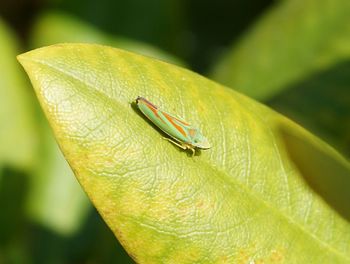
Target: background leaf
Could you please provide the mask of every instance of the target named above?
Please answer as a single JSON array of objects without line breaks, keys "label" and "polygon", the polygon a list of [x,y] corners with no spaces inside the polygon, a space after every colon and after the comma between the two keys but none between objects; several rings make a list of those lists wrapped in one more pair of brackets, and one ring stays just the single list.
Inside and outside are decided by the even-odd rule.
[{"label": "background leaf", "polygon": [[348,75],[350,58],[350,2],[342,0],[330,1],[326,0],[288,1],[278,2],[226,53],[215,68],[213,78],[266,103],[278,111],[301,124],[326,140],[343,153],[350,157],[350,138],[349,89],[350,75]]},{"label": "background leaf", "polygon": [[179,65],[185,65],[185,63],[170,54],[159,49],[151,45],[121,37],[117,37],[104,33],[103,33],[91,25],[62,12],[47,12],[38,17],[36,22],[32,29],[31,42],[31,47],[40,47],[54,44],[62,42],[80,42],[103,44],[121,48],[159,59]]},{"label": "background leaf", "polygon": [[28,212],[32,220],[62,235],[69,235],[77,231],[83,224],[83,220],[86,218],[90,208],[88,199],[77,182],[72,171],[63,156],[45,119],[41,116],[38,120],[38,124],[41,129],[40,134],[41,142],[40,155],[41,159],[33,171],[30,187],[26,203]]},{"label": "background leaf", "polygon": [[[66,234],[73,233],[83,224],[82,220],[87,214],[89,201],[73,177],[70,169],[56,143],[48,126],[41,113],[36,112],[38,105],[33,94],[25,80],[25,76],[19,67],[15,57],[19,52],[18,41],[0,20],[0,50],[2,57],[0,64],[0,121],[1,125],[0,134],[0,185],[3,177],[5,185],[1,188],[0,193],[4,197],[4,212],[0,218],[1,225],[0,236],[9,240],[14,233],[10,230],[20,230],[19,223],[14,220],[25,216],[23,210],[27,212],[29,217],[33,222],[40,223],[60,233]],[[26,221],[21,220],[21,224]]]},{"label": "background leaf", "polygon": [[350,96],[349,92],[350,74],[350,61],[340,63],[329,69],[318,73],[298,83],[291,85],[280,93],[269,99],[267,103],[272,107],[280,112],[297,121],[304,126],[321,136],[347,156],[348,160],[350,156]]},{"label": "background leaf", "polygon": [[98,3],[94,1],[77,0],[73,2],[68,0],[62,0],[54,5],[59,9],[63,9],[77,17],[82,17],[84,21],[88,21],[109,32],[135,40],[141,40],[156,46],[161,47],[168,51],[172,51],[176,50],[183,45],[183,40],[181,36],[182,25],[186,20],[184,12],[184,6],[189,1],[177,0],[148,0],[147,2],[138,0],[120,1],[102,0]]},{"label": "background leaf", "polygon": [[31,168],[35,162],[38,140],[36,132],[34,108],[31,102],[32,98],[27,85],[15,58],[19,51],[17,40],[1,19],[0,22],[0,51],[1,55],[0,66],[0,152],[0,168],[5,165],[18,168],[23,170]]},{"label": "background leaf", "polygon": [[326,69],[350,57],[350,2],[346,0],[307,0],[287,1],[278,1],[275,6],[260,19],[257,23],[223,58],[214,71],[213,75],[215,79],[243,92],[248,95],[261,100],[267,99],[286,87],[291,83],[299,81],[318,71]]},{"label": "background leaf", "polygon": [[[240,261],[300,263],[347,263],[350,259],[350,237],[349,178],[350,166],[337,152],[295,124],[268,108],[244,96],[181,68],[127,52],[95,45],[65,44],[40,49],[21,55],[19,59],[29,75],[41,104],[49,120],[66,158],[74,170],[78,179],[104,219],[132,257],[139,263],[187,263],[200,262],[207,263]],[[174,112],[192,122],[196,121],[213,146],[210,150],[202,152],[193,158],[168,142],[161,139],[161,135],[130,104],[138,95],[143,95],[170,112]]]},{"label": "background leaf", "polygon": [[18,63],[15,58],[19,51],[18,40],[0,17],[0,52],[1,56],[0,65],[0,211],[0,263],[19,263],[25,259],[28,253],[20,242],[24,235],[25,214],[24,205],[28,188],[29,177],[27,172],[34,168],[38,159],[38,151],[39,139],[37,133],[34,108],[32,103],[35,99],[31,90],[26,82],[24,74],[18,66]]}]

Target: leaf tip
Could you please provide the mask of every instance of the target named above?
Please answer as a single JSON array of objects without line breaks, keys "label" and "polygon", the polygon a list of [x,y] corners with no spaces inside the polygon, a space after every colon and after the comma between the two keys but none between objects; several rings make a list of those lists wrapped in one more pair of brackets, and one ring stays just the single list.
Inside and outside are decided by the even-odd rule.
[{"label": "leaf tip", "polygon": [[16,58],[21,65],[24,66],[24,62],[26,59],[26,55],[28,52],[24,53],[22,53],[16,56]]},{"label": "leaf tip", "polygon": [[28,73],[29,65],[30,64],[31,64],[32,59],[31,59],[33,51],[30,51],[23,53],[16,56],[17,59],[19,63],[20,63],[27,73]]},{"label": "leaf tip", "polygon": [[35,61],[36,58],[44,57],[42,55],[49,53],[52,47],[53,48],[61,46],[64,46],[64,44],[53,44],[55,45],[46,46],[28,51],[24,53],[17,55],[16,57],[19,62],[24,68],[28,61]]}]

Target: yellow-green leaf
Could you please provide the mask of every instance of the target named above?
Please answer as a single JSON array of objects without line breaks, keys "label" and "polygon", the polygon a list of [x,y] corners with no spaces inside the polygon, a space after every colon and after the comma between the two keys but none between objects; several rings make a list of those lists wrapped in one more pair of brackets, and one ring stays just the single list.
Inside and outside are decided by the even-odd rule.
[{"label": "yellow-green leaf", "polygon": [[[189,71],[169,64],[124,51],[103,46],[82,44],[62,44],[35,50],[18,57],[29,75],[39,100],[65,156],[79,181],[108,225],[132,257],[139,263],[344,263],[350,262],[350,210],[349,206],[350,166],[341,156],[330,147],[292,122],[268,108],[240,94]],[[163,135],[147,122],[131,102],[139,95],[144,96],[167,111],[177,114],[192,123],[197,124],[212,144],[212,148],[193,157],[167,141],[162,139]]]}]

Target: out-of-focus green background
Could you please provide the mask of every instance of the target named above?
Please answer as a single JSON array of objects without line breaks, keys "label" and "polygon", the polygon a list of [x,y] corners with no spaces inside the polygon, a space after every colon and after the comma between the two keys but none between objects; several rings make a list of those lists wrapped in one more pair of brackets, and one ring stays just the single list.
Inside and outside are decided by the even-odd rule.
[{"label": "out-of-focus green background", "polygon": [[81,42],[98,43],[126,49],[185,67],[223,83],[264,103],[295,120],[332,145],[348,158],[350,153],[350,0],[238,0],[234,1],[178,0],[95,0],[0,0],[0,6],[0,263],[133,263],[87,199],[59,150],[34,95],[27,77],[15,58],[17,54],[43,46],[63,42]]}]

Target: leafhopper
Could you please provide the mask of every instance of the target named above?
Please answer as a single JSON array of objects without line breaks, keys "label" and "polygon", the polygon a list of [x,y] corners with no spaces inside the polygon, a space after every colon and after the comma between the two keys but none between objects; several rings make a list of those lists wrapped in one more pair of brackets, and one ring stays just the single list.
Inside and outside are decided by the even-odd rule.
[{"label": "leafhopper", "polygon": [[154,124],[169,136],[172,138],[164,138],[179,147],[185,150],[188,149],[192,151],[193,157],[196,148],[201,149],[208,149],[211,147],[207,139],[203,136],[199,130],[191,125],[187,122],[166,112],[161,110],[151,102],[142,97],[137,97],[136,103],[141,112]]}]

